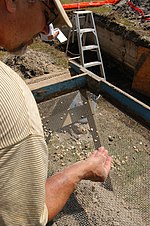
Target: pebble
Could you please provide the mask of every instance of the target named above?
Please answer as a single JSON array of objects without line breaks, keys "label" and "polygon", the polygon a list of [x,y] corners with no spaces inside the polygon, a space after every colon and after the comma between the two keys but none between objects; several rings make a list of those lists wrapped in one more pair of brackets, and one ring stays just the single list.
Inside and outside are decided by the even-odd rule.
[{"label": "pebble", "polygon": [[119,222],[114,222],[113,221],[112,226],[120,226]]},{"label": "pebble", "polygon": [[121,166],[121,163],[119,159],[115,159],[117,160],[113,160],[115,161],[113,162],[119,166]]},{"label": "pebble", "polygon": [[93,184],[92,188],[92,192],[96,191],[95,190],[95,186]]},{"label": "pebble", "polygon": [[135,152],[137,152],[138,154],[139,151],[136,147]]},{"label": "pebble", "polygon": [[62,166],[65,166],[65,163],[61,163]]},{"label": "pebble", "polygon": [[124,166],[125,162],[123,159],[121,162]]},{"label": "pebble", "polygon": [[110,141],[114,141],[113,140],[112,136],[108,136],[108,140]]},{"label": "pebble", "polygon": [[64,156],[62,155],[60,155],[60,159],[63,159]]}]

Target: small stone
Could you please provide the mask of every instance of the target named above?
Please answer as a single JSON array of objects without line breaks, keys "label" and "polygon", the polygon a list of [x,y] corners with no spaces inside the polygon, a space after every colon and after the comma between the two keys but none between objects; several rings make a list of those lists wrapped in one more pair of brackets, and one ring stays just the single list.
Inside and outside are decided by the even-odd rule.
[{"label": "small stone", "polygon": [[117,159],[114,161],[115,163],[116,164],[119,166],[121,166],[121,163],[119,159]]},{"label": "small stone", "polygon": [[61,163],[62,166],[65,166],[65,163]]},{"label": "small stone", "polygon": [[108,136],[108,140],[110,141],[114,141],[113,140],[112,136]]},{"label": "small stone", "polygon": [[123,159],[122,162],[123,166],[125,163],[125,161]]},{"label": "small stone", "polygon": [[93,198],[93,203],[97,203],[99,201],[95,198]]},{"label": "small stone", "polygon": [[93,184],[92,188],[92,192],[96,191],[95,190],[95,186]]},{"label": "small stone", "polygon": [[64,156],[62,155],[60,155],[60,159],[63,159]]},{"label": "small stone", "polygon": [[137,152],[138,154],[139,151],[136,147],[135,152]]},{"label": "small stone", "polygon": [[112,226],[120,226],[119,222],[114,222],[113,221]]}]

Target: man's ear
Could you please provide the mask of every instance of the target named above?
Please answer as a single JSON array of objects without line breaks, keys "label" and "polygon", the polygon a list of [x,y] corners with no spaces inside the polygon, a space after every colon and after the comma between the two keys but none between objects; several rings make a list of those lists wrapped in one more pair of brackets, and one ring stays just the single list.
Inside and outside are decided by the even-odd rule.
[{"label": "man's ear", "polygon": [[5,0],[6,4],[6,9],[7,7],[8,12],[13,13],[16,11],[16,0]]}]

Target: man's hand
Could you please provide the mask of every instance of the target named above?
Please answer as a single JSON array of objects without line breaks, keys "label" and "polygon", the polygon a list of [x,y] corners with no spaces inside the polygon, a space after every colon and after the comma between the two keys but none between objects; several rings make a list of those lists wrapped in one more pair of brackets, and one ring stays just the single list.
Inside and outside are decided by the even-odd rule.
[{"label": "man's hand", "polygon": [[107,177],[109,173],[111,167],[111,163],[112,159],[108,154],[108,152],[104,147],[100,147],[99,149],[93,152],[90,156],[90,157],[85,160],[87,165],[87,174],[86,174],[84,179],[90,180],[93,181],[97,181],[104,182],[104,181]]}]

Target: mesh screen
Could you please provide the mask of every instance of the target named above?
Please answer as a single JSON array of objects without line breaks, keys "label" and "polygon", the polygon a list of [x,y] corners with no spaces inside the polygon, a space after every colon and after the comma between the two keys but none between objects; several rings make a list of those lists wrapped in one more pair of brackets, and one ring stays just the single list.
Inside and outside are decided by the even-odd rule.
[{"label": "mesh screen", "polygon": [[113,158],[113,165],[108,180],[104,183],[99,183],[87,181],[82,181],[79,185],[77,189],[72,195],[64,208],[52,222],[47,225],[74,226],[87,226],[92,225],[115,226],[120,225],[126,226],[149,225],[150,219],[150,193],[149,189],[150,181],[150,157],[149,142],[150,138],[149,131],[144,127],[120,111],[102,97],[97,98],[85,90],[78,90],[78,91],[67,94],[39,104],[39,108],[43,124],[45,136],[49,150],[49,175],[50,175],[70,164],[87,157],[91,151],[102,144],[108,149]]}]

